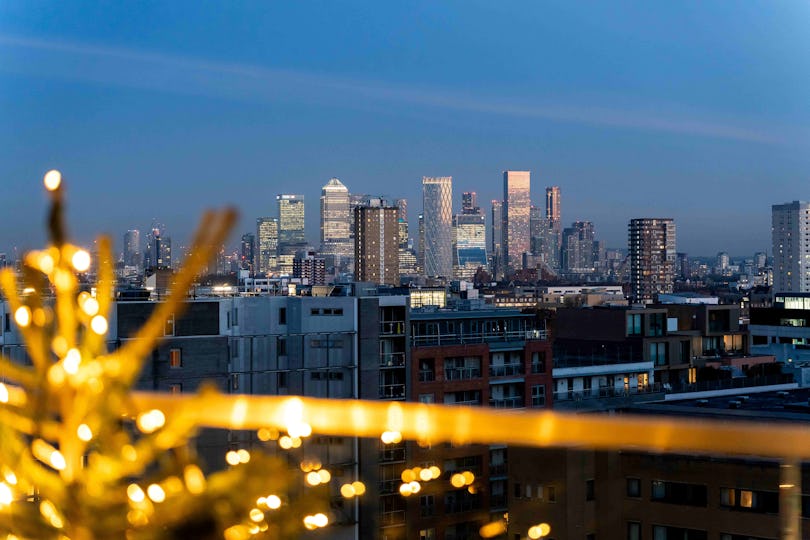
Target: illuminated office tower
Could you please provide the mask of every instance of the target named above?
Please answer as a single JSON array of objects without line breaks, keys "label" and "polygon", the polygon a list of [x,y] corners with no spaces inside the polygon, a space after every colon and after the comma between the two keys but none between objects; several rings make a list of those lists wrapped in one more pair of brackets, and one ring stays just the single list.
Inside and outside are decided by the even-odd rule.
[{"label": "illuminated office tower", "polygon": [[790,203],[772,206],[773,281],[773,289],[774,293],[783,292],[810,292],[810,244],[810,203],[802,201],[794,201]]},{"label": "illuminated office tower", "polygon": [[478,268],[486,269],[488,265],[486,249],[486,231],[485,216],[476,205],[476,192],[464,192],[462,196],[462,213],[453,216],[453,260],[454,278],[470,280],[474,277]]},{"label": "illuminated office tower", "polygon": [[257,218],[257,230],[256,235],[257,241],[256,252],[256,273],[266,273],[274,271],[277,266],[277,253],[279,237],[279,226],[278,219],[267,217]]},{"label": "illuminated office tower", "polygon": [[322,189],[321,202],[321,214],[320,235],[321,246],[320,251],[323,256],[334,259],[334,265],[346,260],[353,255],[353,243],[351,237],[350,199],[348,188],[336,178],[332,178]]},{"label": "illuminated office tower", "polygon": [[427,276],[451,278],[453,271],[452,236],[452,177],[423,177],[422,183],[423,188],[424,250],[424,271]]},{"label": "illuminated office tower", "polygon": [[541,252],[542,257],[551,269],[558,272],[562,267],[561,259],[563,246],[562,235],[561,196],[560,188],[557,186],[546,187],[546,220]]},{"label": "illuminated office tower", "polygon": [[673,293],[676,252],[676,230],[674,220],[670,218],[640,218],[629,221],[629,247],[631,287],[631,298],[633,302],[644,303],[651,303],[658,293]]},{"label": "illuminated office tower", "polygon": [[171,256],[172,252],[171,247],[171,238],[166,234],[165,225],[153,221],[151,229],[146,238],[146,244],[144,260],[144,269],[152,271],[159,269],[167,269],[172,267],[172,263]]},{"label": "illuminated office tower", "polygon": [[530,251],[530,171],[504,171],[503,176],[504,197],[503,212],[503,239],[502,244],[504,263],[508,270],[517,270],[522,268],[523,254]]},{"label": "illuminated office tower", "polygon": [[357,281],[367,281],[380,284],[399,285],[399,241],[398,208],[393,206],[384,206],[381,201],[377,200],[374,206],[359,206],[354,209],[355,235],[354,249],[355,257],[355,276]]},{"label": "illuminated office tower", "polygon": [[293,263],[296,253],[307,248],[304,229],[305,223],[305,213],[304,196],[296,194],[282,194],[277,196],[279,220],[278,225],[278,247],[277,264],[282,275],[292,275]]},{"label": "illuminated office tower", "polygon": [[135,229],[127,231],[124,236],[124,248],[123,261],[125,266],[128,266],[140,268],[142,262],[140,238],[140,231]]}]

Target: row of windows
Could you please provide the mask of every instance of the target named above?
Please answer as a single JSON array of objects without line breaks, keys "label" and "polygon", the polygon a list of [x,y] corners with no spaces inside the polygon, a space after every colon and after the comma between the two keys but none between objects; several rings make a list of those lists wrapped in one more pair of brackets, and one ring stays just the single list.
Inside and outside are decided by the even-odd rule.
[{"label": "row of windows", "polygon": [[[650,497],[652,501],[691,506],[708,506],[707,485],[652,480],[651,485],[651,493]],[[778,513],[778,492],[773,492],[720,487],[720,506],[737,510],[767,513]],[[638,498],[642,497],[641,488],[641,478],[627,478],[626,493],[628,497]]]},{"label": "row of windows", "polygon": [[[652,540],[708,540],[708,531],[702,530],[662,525],[652,525],[651,532],[651,536]],[[627,521],[627,540],[643,540],[642,527],[641,522]],[[769,539],[742,534],[724,533],[720,533],[719,540],[767,540]]]}]

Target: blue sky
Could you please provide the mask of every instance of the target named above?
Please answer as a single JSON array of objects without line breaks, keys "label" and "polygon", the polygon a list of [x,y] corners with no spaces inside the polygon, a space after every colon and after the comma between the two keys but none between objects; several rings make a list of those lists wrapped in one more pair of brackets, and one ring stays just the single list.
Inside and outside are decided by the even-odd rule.
[{"label": "blue sky", "polygon": [[534,200],[541,204],[545,185],[561,185],[564,221],[591,219],[608,246],[625,246],[627,220],[636,217],[675,217],[678,228],[678,249],[695,255],[729,251],[736,256],[770,249],[770,204],[810,198],[810,3],[804,2],[382,2],[42,2],[6,0],[0,4],[0,177],[2,181],[0,251],[40,245],[45,205],[40,176],[51,167],[61,168],[69,185],[69,217],[74,235],[86,242],[97,232],[110,233],[119,246],[124,229],[148,227],[153,217],[165,222],[177,243],[190,234],[203,208],[231,204],[241,209],[238,233],[253,230],[256,216],[276,214],[275,194],[292,191],[306,195],[309,238],[317,242],[319,188],[334,175],[352,190],[408,198],[412,217],[421,209],[421,176],[453,175],[456,205],[463,190],[476,190],[484,206],[500,194],[502,169],[531,169]]}]

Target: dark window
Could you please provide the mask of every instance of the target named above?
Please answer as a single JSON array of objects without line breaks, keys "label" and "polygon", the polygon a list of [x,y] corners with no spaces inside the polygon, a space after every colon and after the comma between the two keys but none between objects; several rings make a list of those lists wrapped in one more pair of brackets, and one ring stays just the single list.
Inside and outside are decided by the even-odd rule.
[{"label": "dark window", "polygon": [[514,486],[514,497],[518,499],[522,497],[523,493],[522,491],[522,487],[521,483],[515,483]]},{"label": "dark window", "polygon": [[170,314],[165,321],[164,326],[164,336],[175,336],[175,318],[174,314]]},{"label": "dark window", "polygon": [[641,318],[641,314],[629,314],[627,317],[627,336],[636,335],[641,335],[642,331]]},{"label": "dark window", "polygon": [[654,501],[682,505],[707,507],[707,487],[704,485],[673,482],[668,482],[657,480],[652,481],[651,500]]},{"label": "dark window", "polygon": [[4,329],[6,332],[10,332],[10,314],[6,312],[4,319]]},{"label": "dark window", "polygon": [[626,493],[628,497],[638,498],[641,497],[641,480],[638,478],[627,478],[627,489]]},{"label": "dark window", "polygon": [[556,502],[556,490],[554,486],[546,486],[545,491],[546,498],[548,502]]},{"label": "dark window", "polygon": [[708,540],[707,530],[698,530],[667,526],[653,525],[653,540]]},{"label": "dark window", "polygon": [[281,308],[279,309],[278,320],[279,324],[287,325],[286,324],[286,308]]},{"label": "dark window", "polygon": [[277,355],[279,356],[283,356],[287,355],[286,338],[282,337],[278,337],[280,338],[277,338]]},{"label": "dark window", "polygon": [[641,522],[636,522],[628,521],[627,524],[627,540],[641,540]]},{"label": "dark window", "polygon": [[586,534],[586,540],[594,540],[596,539],[596,535],[593,533],[588,533],[590,534]]},{"label": "dark window", "polygon": [[282,388],[286,388],[288,384],[288,373],[286,372],[277,372],[277,386],[279,389]]},{"label": "dark window", "polygon": [[585,489],[586,497],[586,501],[593,501],[595,498],[595,484],[593,479],[587,479],[586,482]]}]

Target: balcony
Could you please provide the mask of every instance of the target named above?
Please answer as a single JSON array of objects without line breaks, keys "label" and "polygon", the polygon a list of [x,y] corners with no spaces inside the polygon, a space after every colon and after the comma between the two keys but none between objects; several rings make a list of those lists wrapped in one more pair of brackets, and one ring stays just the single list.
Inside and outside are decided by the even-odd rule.
[{"label": "balcony", "polygon": [[435,379],[435,372],[432,370],[418,370],[418,378],[419,382],[433,382]]},{"label": "balcony", "polygon": [[518,363],[514,364],[492,365],[489,368],[489,373],[490,377],[497,377],[522,375],[524,374],[524,367],[522,363]]},{"label": "balcony", "polygon": [[387,385],[380,385],[379,390],[379,395],[380,399],[405,399],[405,384],[389,384]]},{"label": "balcony", "polygon": [[380,323],[380,336],[405,335],[405,321],[385,321]]},{"label": "balcony", "polygon": [[481,377],[481,373],[480,368],[472,367],[458,367],[456,368],[446,368],[444,372],[445,380],[450,381],[467,380],[479,378]]},{"label": "balcony", "polygon": [[418,347],[459,344],[495,343],[546,340],[547,334],[545,330],[531,330],[529,331],[516,331],[484,332],[464,334],[455,333],[451,334],[416,335],[412,337],[413,346]]},{"label": "balcony", "polygon": [[395,353],[381,353],[380,358],[380,367],[400,367],[405,365],[405,352],[397,352]]},{"label": "balcony", "polygon": [[497,399],[490,399],[488,404],[492,407],[502,409],[506,409],[525,408],[525,399],[521,396],[515,396],[513,397],[508,397]]}]

